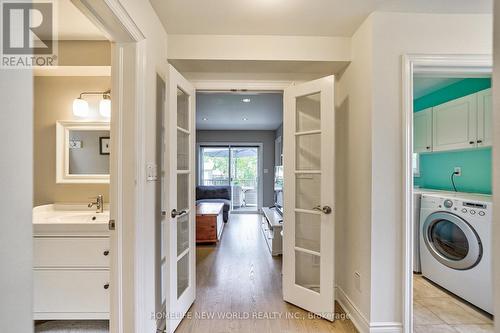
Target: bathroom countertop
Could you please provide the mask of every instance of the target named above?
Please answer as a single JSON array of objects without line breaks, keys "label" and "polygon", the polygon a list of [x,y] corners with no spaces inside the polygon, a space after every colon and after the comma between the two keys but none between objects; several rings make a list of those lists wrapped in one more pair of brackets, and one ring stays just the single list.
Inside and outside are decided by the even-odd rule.
[{"label": "bathroom countertop", "polygon": [[33,229],[34,235],[55,235],[62,234],[66,235],[71,234],[83,235],[108,236],[109,207],[105,205],[105,209],[103,213],[97,213],[94,208],[88,208],[86,204],[49,204],[47,205],[38,206],[33,209]]}]

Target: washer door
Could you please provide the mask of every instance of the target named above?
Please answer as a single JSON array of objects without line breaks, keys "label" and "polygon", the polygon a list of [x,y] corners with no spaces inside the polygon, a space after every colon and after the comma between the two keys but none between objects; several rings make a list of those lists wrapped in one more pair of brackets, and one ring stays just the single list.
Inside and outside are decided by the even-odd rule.
[{"label": "washer door", "polygon": [[423,237],[427,248],[434,258],[444,265],[450,268],[460,270],[467,270],[477,265],[481,259],[482,255],[482,246],[481,241],[472,227],[463,219],[453,214],[445,212],[435,212],[427,217],[424,223],[422,231]]}]

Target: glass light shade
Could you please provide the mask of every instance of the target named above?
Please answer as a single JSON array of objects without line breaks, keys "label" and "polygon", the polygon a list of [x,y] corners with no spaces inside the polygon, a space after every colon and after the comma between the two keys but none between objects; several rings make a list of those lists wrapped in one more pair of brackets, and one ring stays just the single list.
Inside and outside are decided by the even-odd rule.
[{"label": "glass light shade", "polygon": [[89,107],[88,102],[80,98],[78,98],[73,101],[73,114],[78,117],[87,117],[89,114]]},{"label": "glass light shade", "polygon": [[107,98],[105,98],[101,100],[99,104],[99,112],[101,115],[102,116],[106,118],[110,118],[111,114],[111,100]]}]

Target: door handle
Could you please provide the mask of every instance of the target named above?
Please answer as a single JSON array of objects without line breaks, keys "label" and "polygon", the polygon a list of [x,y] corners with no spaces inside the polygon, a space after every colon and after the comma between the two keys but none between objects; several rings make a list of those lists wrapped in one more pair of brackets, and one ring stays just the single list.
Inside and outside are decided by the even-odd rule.
[{"label": "door handle", "polygon": [[322,207],[319,205],[313,208],[313,210],[316,210],[324,213],[325,214],[330,214],[332,212],[332,208],[330,206],[326,205]]},{"label": "door handle", "polygon": [[184,214],[186,214],[186,210],[177,211],[175,208],[171,211],[171,217],[174,218],[178,216],[180,216]]}]

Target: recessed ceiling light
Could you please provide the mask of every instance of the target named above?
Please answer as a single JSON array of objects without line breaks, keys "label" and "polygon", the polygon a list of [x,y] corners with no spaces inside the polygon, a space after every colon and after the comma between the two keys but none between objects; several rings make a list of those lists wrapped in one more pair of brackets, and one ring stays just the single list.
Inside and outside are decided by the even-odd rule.
[{"label": "recessed ceiling light", "polygon": [[243,101],[241,102],[248,103],[252,100],[249,98],[245,98],[241,100]]},{"label": "recessed ceiling light", "polygon": [[245,121],[248,121],[248,118],[244,118],[241,120]]},{"label": "recessed ceiling light", "polygon": [[207,121],[209,119],[205,117],[201,119],[204,121]]}]

